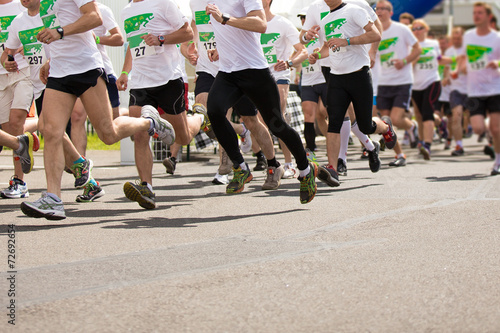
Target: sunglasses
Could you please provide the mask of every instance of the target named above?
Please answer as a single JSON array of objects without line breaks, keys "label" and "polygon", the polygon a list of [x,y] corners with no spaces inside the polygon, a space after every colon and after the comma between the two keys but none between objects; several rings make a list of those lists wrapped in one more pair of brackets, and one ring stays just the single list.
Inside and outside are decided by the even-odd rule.
[{"label": "sunglasses", "polygon": [[423,30],[426,28],[422,26],[419,27],[416,27],[412,28],[412,31],[418,31]]}]

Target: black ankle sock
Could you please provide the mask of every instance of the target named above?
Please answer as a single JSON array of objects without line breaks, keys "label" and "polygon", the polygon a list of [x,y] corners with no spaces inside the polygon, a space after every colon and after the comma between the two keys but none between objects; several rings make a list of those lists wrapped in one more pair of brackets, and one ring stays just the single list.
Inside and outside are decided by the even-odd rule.
[{"label": "black ankle sock", "polygon": [[259,159],[265,158],[264,153],[263,155],[262,151],[260,151],[254,154],[256,158],[257,157]]},{"label": "black ankle sock", "polygon": [[275,159],[277,158],[272,158],[274,159],[267,160],[268,166],[270,167],[274,167],[278,168],[280,165],[280,163]]}]

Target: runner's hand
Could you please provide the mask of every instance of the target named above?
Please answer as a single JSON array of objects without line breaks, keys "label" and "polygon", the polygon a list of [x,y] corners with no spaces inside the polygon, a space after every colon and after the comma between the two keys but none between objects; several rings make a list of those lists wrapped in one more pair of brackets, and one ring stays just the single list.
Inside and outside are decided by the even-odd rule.
[{"label": "runner's hand", "polygon": [[117,78],[116,84],[119,91],[124,91],[127,89],[128,83],[128,75],[123,73],[122,73],[118,79]]},{"label": "runner's hand", "polygon": [[213,50],[207,50],[207,54],[210,61],[213,62],[218,61],[219,59],[219,55],[217,49]]}]

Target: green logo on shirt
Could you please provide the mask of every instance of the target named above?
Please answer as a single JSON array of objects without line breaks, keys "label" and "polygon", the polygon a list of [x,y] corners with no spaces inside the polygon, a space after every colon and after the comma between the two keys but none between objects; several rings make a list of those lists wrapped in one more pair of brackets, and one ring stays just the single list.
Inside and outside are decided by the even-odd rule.
[{"label": "green logo on shirt", "polygon": [[467,46],[466,50],[469,63],[473,63],[478,61],[482,59],[483,57],[489,53],[491,53],[493,49],[488,47],[481,46],[475,45],[467,45]]},{"label": "green logo on shirt", "polygon": [[422,53],[420,54],[424,55],[428,53],[433,51],[435,49],[432,47],[425,47],[423,48],[422,49]]},{"label": "green logo on shirt", "polygon": [[417,62],[418,63],[426,63],[430,62],[435,58],[432,56],[429,56],[425,57],[420,57]]},{"label": "green logo on shirt", "polygon": [[47,15],[49,11],[53,11],[53,7],[55,3],[58,0],[41,0],[40,3],[40,15],[41,17]]},{"label": "green logo on shirt", "polygon": [[261,45],[266,45],[270,43],[274,44],[278,39],[279,39],[280,35],[279,33],[263,33],[265,34],[261,34]]},{"label": "green logo on shirt", "polygon": [[134,48],[139,46],[142,44],[146,45],[145,41],[141,37],[148,34],[145,33],[143,34],[142,34],[135,36],[128,37],[127,39],[129,43],[130,48]]},{"label": "green logo on shirt", "polygon": [[343,18],[339,19],[338,19],[326,24],[325,27],[325,34],[327,37],[333,33],[338,29],[339,29],[344,25],[346,24],[347,20]]},{"label": "green logo on shirt", "polygon": [[320,13],[320,18],[321,20],[325,17],[331,12],[328,11],[326,12],[324,12]]},{"label": "green logo on shirt", "polygon": [[397,41],[398,41],[398,37],[395,37],[387,39],[381,41],[378,49],[379,51],[383,51],[389,49],[391,46],[396,45]]},{"label": "green logo on shirt", "polygon": [[310,41],[306,46],[307,47],[312,46],[318,42],[320,40],[316,39],[314,39]]},{"label": "green logo on shirt", "polygon": [[214,32],[199,32],[199,38],[201,42],[208,42],[215,39],[215,35]]},{"label": "green logo on shirt", "polygon": [[269,64],[276,63],[277,61],[277,57],[274,46],[270,46],[268,47],[263,47],[263,51],[267,61]]},{"label": "green logo on shirt", "polygon": [[21,31],[18,33],[20,41],[24,45],[32,43],[37,43],[37,41],[36,37],[38,33],[44,29],[43,25],[42,27]]},{"label": "green logo on shirt", "polygon": [[154,15],[151,13],[146,13],[137,16],[131,17],[125,20],[124,23],[124,28],[127,34],[136,31],[140,30],[140,28],[146,27],[147,24],[153,19],[154,19]]},{"label": "green logo on shirt", "polygon": [[32,44],[24,45],[24,54],[25,56],[36,55],[41,54],[43,50],[43,45],[40,43],[36,43]]},{"label": "green logo on shirt", "polygon": [[209,24],[210,18],[210,16],[206,14],[206,11],[198,11],[196,12],[195,13],[195,24],[198,25]]},{"label": "green logo on shirt", "polygon": [[0,24],[1,30],[6,30],[10,25],[13,20],[16,16],[17,15],[12,15],[14,16],[6,16],[0,17]]},{"label": "green logo on shirt", "polygon": [[380,59],[382,63],[384,63],[390,61],[393,56],[394,56],[394,52],[387,52],[389,53],[382,54],[380,55]]}]

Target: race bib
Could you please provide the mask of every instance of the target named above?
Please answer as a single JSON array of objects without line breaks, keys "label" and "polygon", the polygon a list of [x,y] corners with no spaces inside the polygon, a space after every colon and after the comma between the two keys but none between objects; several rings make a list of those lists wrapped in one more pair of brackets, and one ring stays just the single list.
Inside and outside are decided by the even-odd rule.
[{"label": "race bib", "polygon": [[467,45],[466,52],[470,70],[475,71],[479,71],[485,69],[488,62],[488,55],[494,50],[489,47],[480,46],[476,45]]},{"label": "race bib", "polygon": [[317,61],[315,64],[310,64],[309,60],[307,58],[302,64],[302,74],[305,75],[309,75],[314,74],[320,71],[321,69]]},{"label": "race bib", "polygon": [[146,33],[134,36],[128,38],[129,45],[133,60],[134,59],[136,59],[145,57],[153,55],[156,55],[156,51],[154,46],[148,46],[145,41],[140,37],[148,34]]},{"label": "race bib", "polygon": [[396,59],[396,53],[394,52],[387,52],[389,53],[380,54],[380,59],[381,67],[385,69],[389,69],[394,67],[393,60]]},{"label": "race bib", "polygon": [[[330,49],[333,53],[333,55],[340,53],[348,52],[347,51],[347,47],[336,47]],[[329,40],[333,38],[345,38],[343,34],[341,32],[340,34],[336,34],[328,36],[327,40]]]},{"label": "race bib", "polygon": [[24,56],[27,62],[30,66],[36,66],[41,65],[45,63],[47,59],[43,45],[40,43],[35,43],[33,44],[28,44],[23,46],[24,52]]}]

